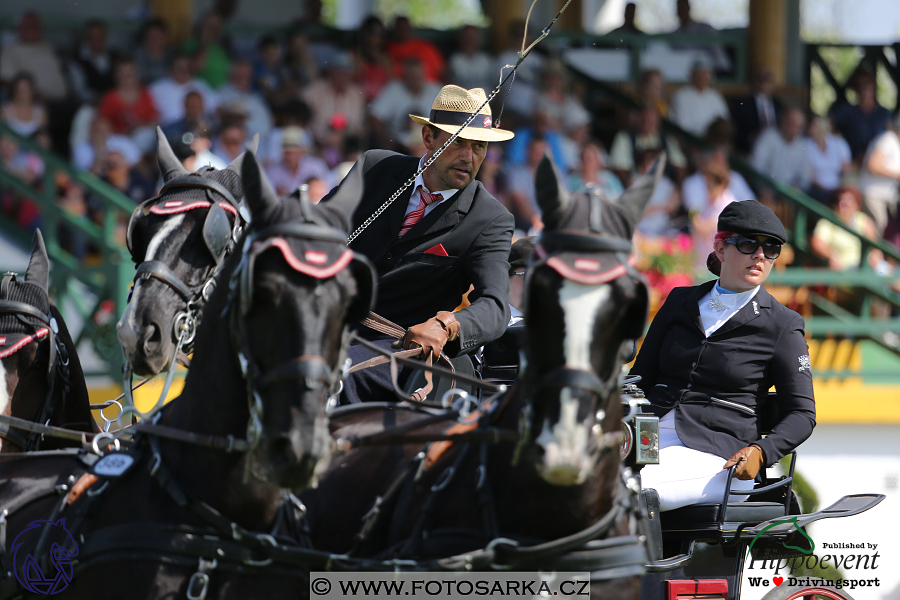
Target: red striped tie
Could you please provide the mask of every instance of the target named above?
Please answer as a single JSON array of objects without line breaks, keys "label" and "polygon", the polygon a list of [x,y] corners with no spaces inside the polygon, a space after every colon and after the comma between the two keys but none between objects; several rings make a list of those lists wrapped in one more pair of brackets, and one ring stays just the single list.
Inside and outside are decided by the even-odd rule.
[{"label": "red striped tie", "polygon": [[406,216],[398,236],[398,239],[404,235],[419,221],[423,218],[427,206],[442,199],[442,194],[430,194],[424,187],[419,186],[420,198],[420,202],[417,207]]}]

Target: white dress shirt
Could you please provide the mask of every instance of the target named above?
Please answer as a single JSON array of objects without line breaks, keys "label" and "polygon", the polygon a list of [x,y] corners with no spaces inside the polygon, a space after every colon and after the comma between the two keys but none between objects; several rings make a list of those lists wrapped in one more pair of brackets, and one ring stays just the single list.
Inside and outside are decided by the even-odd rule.
[{"label": "white dress shirt", "polygon": [[[744,292],[733,292],[720,287],[718,281],[710,291],[701,298],[699,304],[699,310],[706,337],[709,337],[752,300],[759,290],[760,286]],[[755,305],[754,309],[758,311]]]}]

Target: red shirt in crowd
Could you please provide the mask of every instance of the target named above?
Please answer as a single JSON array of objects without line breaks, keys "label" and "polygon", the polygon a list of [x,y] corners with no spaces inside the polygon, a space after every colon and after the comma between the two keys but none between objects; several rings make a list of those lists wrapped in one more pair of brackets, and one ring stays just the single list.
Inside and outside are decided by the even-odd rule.
[{"label": "red shirt in crowd", "polygon": [[386,50],[393,63],[395,78],[402,79],[403,73],[403,63],[410,58],[418,59],[423,64],[426,81],[440,83],[445,64],[444,57],[438,48],[432,43],[426,40],[418,38],[412,38],[404,42],[388,42]]},{"label": "red shirt in crowd", "polygon": [[115,89],[109,91],[102,97],[99,108],[99,114],[110,122],[113,133],[125,135],[130,134],[135,127],[154,125],[158,122],[159,115],[152,98],[146,88],[142,86],[137,101],[131,105],[126,103]]}]

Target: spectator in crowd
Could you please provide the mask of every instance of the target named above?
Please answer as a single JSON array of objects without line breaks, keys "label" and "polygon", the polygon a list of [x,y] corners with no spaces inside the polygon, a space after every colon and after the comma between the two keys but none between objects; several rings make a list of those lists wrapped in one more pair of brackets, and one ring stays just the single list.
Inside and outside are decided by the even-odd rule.
[{"label": "spectator in crowd", "polygon": [[828,113],[837,130],[849,144],[854,160],[858,161],[862,159],[872,141],[885,131],[891,119],[891,114],[889,110],[879,104],[876,97],[876,81],[874,75],[866,71],[860,70],[853,76],[851,87],[857,95],[857,104],[851,104],[845,100],[836,101]]},{"label": "spectator in crowd", "polygon": [[865,211],[874,219],[879,235],[885,230],[890,215],[897,212],[898,200],[898,190],[900,190],[900,114],[893,121],[891,129],[882,133],[872,142],[863,162],[860,180],[860,186],[863,194]]},{"label": "spectator in crowd", "polygon": [[[581,156],[582,148],[590,141],[591,131],[590,125],[591,121],[590,115],[587,111],[579,112],[565,119],[565,127],[561,141],[562,150],[564,157],[564,163],[569,172],[576,171],[581,163]],[[608,158],[604,149],[602,153],[604,157]],[[604,160],[604,165],[609,161]]]},{"label": "spectator in crowd", "polygon": [[[689,0],[677,0],[676,9],[679,25],[673,32],[694,35],[702,35],[715,39],[719,31],[707,23],[695,21],[691,14],[691,8]],[[717,71],[728,72],[731,68],[731,63],[723,47],[717,44],[699,46],[689,45],[679,45],[674,47],[684,50],[693,49],[706,53]]]},{"label": "spectator in crowd", "polygon": [[578,169],[569,176],[568,186],[571,191],[585,192],[592,186],[597,187],[605,198],[612,200],[621,195],[624,189],[620,179],[612,172],[606,169],[606,153],[598,141],[591,140],[582,146],[578,163]]},{"label": "spectator in crowd", "polygon": [[173,56],[169,43],[168,29],[164,20],[155,17],[143,26],[139,45],[134,53],[134,57],[138,71],[144,84],[148,85],[168,75]]},{"label": "spectator in crowd", "polygon": [[201,122],[207,122],[207,112],[205,109],[203,97],[199,92],[191,91],[185,95],[183,105],[183,117],[161,128],[168,139],[180,138],[184,133],[189,132]]},{"label": "spectator in crowd", "polygon": [[778,128],[764,131],[757,140],[752,153],[751,162],[754,168],[778,181],[802,190],[808,189],[811,179],[811,170],[807,145],[802,135],[805,127],[805,116],[799,108],[793,107],[785,110]]},{"label": "spectator in crowd", "polygon": [[676,179],[682,179],[687,166],[687,161],[676,140],[662,131],[660,127],[659,114],[652,105],[645,105],[633,115],[631,128],[618,132],[614,138],[611,148],[609,164],[624,185],[628,186],[638,173],[639,159],[646,150],[666,150],[668,163],[675,171]]},{"label": "spectator in crowd", "polygon": [[252,73],[252,88],[264,97],[270,106],[282,103],[289,92],[285,82],[285,70],[286,66],[282,61],[281,45],[275,35],[265,35],[260,40],[257,46],[258,56],[253,64]]},{"label": "spectator in crowd", "polygon": [[[35,155],[23,151],[11,137],[0,135],[0,169],[25,183],[29,185],[36,185],[44,167],[42,163]],[[0,189],[0,212],[14,222],[18,228],[31,231],[40,225],[40,213],[38,207],[32,200],[17,193],[7,186]]]},{"label": "spectator in crowd", "polygon": [[219,134],[213,142],[212,152],[228,165],[244,151],[248,140],[244,119],[240,115],[236,115],[232,113],[222,122]]},{"label": "spectator in crowd", "polygon": [[202,97],[204,108],[208,115],[215,111],[218,105],[216,95],[204,81],[193,77],[190,67],[190,58],[186,55],[179,55],[174,59],[169,76],[154,83],[150,86],[149,90],[157,109],[160,113],[160,123],[164,126],[175,122],[184,117],[185,96],[190,92],[198,92]]},{"label": "spectator in crowd", "polygon": [[304,130],[311,118],[311,111],[304,101],[297,98],[286,102],[282,105],[276,108],[274,116],[276,126],[271,130],[268,141],[260,144],[258,155],[266,167],[281,163],[283,150],[282,139],[284,130],[290,127],[298,127],[307,138],[306,143],[311,146],[313,142],[312,136]]},{"label": "spectator in crowd", "polygon": [[508,176],[507,180],[508,190],[506,207],[514,216],[516,229],[527,234],[535,233],[543,227],[535,195],[535,176],[537,167],[548,150],[548,144],[540,133],[534,133],[530,137],[527,149],[526,160],[524,164],[511,165],[507,169]]},{"label": "spectator in crowd", "polygon": [[849,146],[843,138],[832,133],[830,120],[826,117],[819,116],[812,119],[805,142],[809,161],[812,172],[811,185],[808,191],[809,195],[825,204],[829,204],[834,193],[840,185],[843,177],[849,173],[852,168],[852,158]]},{"label": "spectator in crowd", "polygon": [[91,125],[88,139],[82,142],[73,149],[72,161],[76,168],[90,171],[95,174],[101,173],[108,153],[115,151],[121,154],[131,167],[137,163],[142,155],[140,148],[127,136],[113,133],[110,122],[105,118],[99,115],[94,118]]},{"label": "spectator in crowd", "polygon": [[222,33],[223,25],[222,15],[214,11],[210,11],[203,16],[198,24],[195,36],[184,44],[184,52],[197,58],[198,65],[197,72],[198,77],[204,81],[213,89],[217,90],[225,83],[228,77],[230,65],[229,52],[224,42]]},{"label": "spectator in crowd", "polygon": [[669,105],[664,95],[664,83],[662,74],[659,69],[648,69],[641,72],[638,87],[638,99],[641,105],[655,108],[657,112],[662,118],[668,116]]},{"label": "spectator in crowd", "polygon": [[528,154],[532,136],[543,139],[557,166],[562,173],[567,173],[578,165],[576,160],[572,164],[567,160],[570,154],[567,150],[567,144],[564,137],[559,130],[553,128],[551,120],[548,114],[542,110],[537,110],[529,121],[529,126],[517,128],[515,132],[515,137],[505,144],[505,157],[507,166],[524,164],[528,162]]},{"label": "spectator in crowd", "polygon": [[499,72],[495,71],[493,59],[481,49],[482,43],[480,30],[472,25],[466,25],[458,33],[457,51],[450,58],[448,65],[450,82],[466,89],[481,88],[488,92],[495,87],[499,79]]},{"label": "spectator in crowd", "polygon": [[316,205],[330,190],[321,178],[315,176],[311,176],[305,182],[308,187],[308,191],[310,202]]},{"label": "spectator in crowd", "polygon": [[[507,190],[507,178],[503,166],[503,151],[501,145],[496,144],[489,147],[481,167],[476,177],[490,194],[499,201],[506,206],[508,202],[506,198]],[[421,139],[421,130],[418,135]]]},{"label": "spectator in crowd", "polygon": [[259,135],[262,140],[266,140],[273,125],[271,112],[267,103],[263,96],[253,88],[253,68],[250,61],[239,60],[232,63],[229,75],[229,81],[218,91],[218,101],[222,111],[238,112],[246,115],[245,127],[248,136]]},{"label": "spectator in crowd", "polygon": [[[862,245],[857,237],[825,219],[820,219],[814,229],[811,241],[811,247],[816,254],[828,261],[829,268],[836,271],[843,271],[859,267],[862,256]],[[874,239],[878,237],[874,221],[861,211],[862,196],[855,187],[845,186],[837,189],[832,196],[832,207],[837,217],[850,229],[870,239]],[[875,269],[884,258],[880,250],[872,249],[868,255],[868,262]]]},{"label": "spectator in crowd", "polygon": [[430,41],[420,38],[414,37],[411,23],[406,16],[400,15],[395,19],[391,36],[386,46],[386,52],[392,61],[394,70],[394,77],[401,78],[405,76],[405,66],[408,59],[416,59],[422,63],[424,80],[431,83],[438,83],[442,81],[445,67],[445,60],[440,50]]},{"label": "spectator in crowd", "polygon": [[343,131],[350,135],[362,135],[363,131],[366,106],[362,90],[353,82],[353,65],[350,57],[341,53],[334,62],[329,65],[326,78],[318,80],[307,88],[303,95],[303,99],[312,111],[312,117],[309,126],[316,140],[322,145],[329,135],[333,117],[340,115],[343,121]]},{"label": "spectator in crowd", "polygon": [[378,17],[371,15],[363,21],[358,30],[355,51],[356,66],[358,77],[358,82],[363,91],[365,100],[368,103],[374,100],[383,88],[391,79],[392,69],[391,60],[385,49],[384,26]]},{"label": "spectator in crowd", "polygon": [[[657,184],[640,221],[636,228],[642,235],[653,237],[671,237],[678,232],[673,218],[682,207],[681,196],[678,186],[664,173]],[[638,173],[647,174],[661,151],[657,149],[648,149],[641,154],[638,165]]]},{"label": "spectator in crowd", "polygon": [[47,113],[44,106],[38,99],[33,77],[29,73],[22,72],[15,76],[9,84],[9,100],[0,107],[0,118],[14,131],[24,137],[30,137],[40,130],[46,127],[47,121]]},{"label": "spectator in crowd", "polygon": [[48,102],[63,101],[68,93],[67,84],[62,65],[50,43],[42,41],[42,27],[40,15],[35,11],[26,11],[22,16],[17,26],[18,40],[4,47],[0,53],[0,83],[8,83],[21,72],[27,73],[32,76],[35,86],[42,97]]},{"label": "spectator in crowd", "polygon": [[[506,99],[506,109],[516,115],[526,118],[533,113],[535,100],[545,62],[543,55],[532,51],[516,72],[514,93],[508,94],[512,81],[507,81],[497,96]],[[526,24],[524,20],[518,19],[510,22],[508,32],[506,49],[500,52],[496,59],[494,71],[499,78],[501,74],[505,77],[511,70],[506,66],[514,66],[518,60],[518,53],[532,41],[531,37],[526,30]]]},{"label": "spectator in crowd", "polygon": [[307,136],[303,130],[298,127],[289,127],[284,130],[282,138],[283,152],[282,161],[268,169],[267,174],[272,185],[278,194],[283,196],[291,193],[312,177],[316,177],[322,180],[330,191],[334,184],[332,175],[325,162],[310,153],[311,147]]},{"label": "spectator in crowd", "polygon": [[[348,120],[343,113],[335,113],[330,117],[327,127],[326,133],[319,144],[319,157],[323,159],[330,169],[334,169],[345,160],[344,154],[345,142],[347,135]],[[349,136],[358,139],[356,135]]]},{"label": "spectator in crowd", "polygon": [[728,118],[729,114],[725,101],[721,94],[710,86],[712,75],[709,65],[704,61],[699,61],[693,65],[691,73],[691,84],[679,89],[673,97],[670,112],[670,118],[684,130],[699,137],[704,135],[710,123],[718,117]]},{"label": "spectator in crowd", "polygon": [[70,64],[70,73],[74,91],[77,98],[82,101],[98,99],[114,86],[113,69],[114,57],[107,45],[107,34],[106,25],[102,20],[92,19],[86,24],[82,40],[75,50],[73,59]]},{"label": "spectator in crowd", "polygon": [[619,27],[611,31],[606,35],[614,36],[618,34],[627,34],[631,35],[638,34],[643,34],[644,32],[637,28],[635,21],[636,13],[636,4],[633,2],[629,2],[625,5],[624,12],[624,23]]},{"label": "spectator in crowd", "polygon": [[417,58],[410,58],[405,61],[402,79],[393,81],[383,88],[379,95],[370,106],[372,131],[379,146],[386,148],[396,148],[405,138],[408,127],[409,114],[430,114],[432,102],[440,91],[440,85],[426,82],[424,76],[424,67]]},{"label": "spectator in crowd", "polygon": [[148,90],[141,84],[135,60],[121,57],[117,62],[114,70],[116,86],[102,96],[98,109],[99,115],[109,121],[113,134],[128,135],[145,152],[153,150],[156,146],[154,128],[159,119],[159,114]]},{"label": "spectator in crowd", "polygon": [[535,112],[543,112],[548,118],[548,129],[555,131],[566,131],[589,120],[589,114],[582,104],[570,92],[566,80],[565,67],[560,62],[550,61],[545,68],[542,79],[543,85],[535,104]]},{"label": "spectator in crowd", "polygon": [[768,67],[758,66],[753,71],[751,79],[752,91],[750,95],[738,98],[733,104],[731,113],[736,129],[735,147],[743,154],[750,154],[757,138],[764,129],[776,127],[783,109],[781,101],[773,96],[774,86],[774,79],[771,71]]},{"label": "spectator in crowd", "polygon": [[194,170],[199,169],[205,166],[210,166],[216,169],[225,169],[228,164],[224,160],[213,153],[212,150],[211,129],[209,123],[202,117],[194,123],[194,127],[190,130],[181,135],[177,143],[188,144],[193,153]]},{"label": "spectator in crowd", "polygon": [[[713,244],[719,215],[730,202],[751,199],[747,197],[737,197],[731,190],[731,172],[726,158],[721,152],[712,154],[705,162],[698,172],[702,186],[694,186],[688,177],[683,184],[683,201],[690,218],[690,226],[695,248],[708,248]],[[701,273],[705,266],[707,257],[700,255],[696,267]]]},{"label": "spectator in crowd", "polygon": [[756,195],[741,175],[735,171],[729,169],[726,175],[721,175],[720,170],[721,165],[728,165],[727,154],[721,150],[717,150],[702,154],[698,160],[699,164],[697,172],[685,178],[682,184],[682,195],[685,208],[689,213],[701,212],[707,207],[715,203],[723,192],[713,196],[712,192],[717,191],[720,183],[725,181],[729,196],[736,200],[741,201],[749,199],[756,199]]},{"label": "spectator in crowd", "polygon": [[132,168],[127,159],[118,151],[111,151],[105,157],[100,173],[102,179],[114,187],[137,204],[139,204],[155,195],[155,183],[144,177],[138,169]]},{"label": "spectator in crowd", "polygon": [[281,78],[284,88],[284,97],[301,95],[303,89],[317,78],[318,70],[305,34],[299,29],[290,34],[287,41],[286,53],[281,70]]}]

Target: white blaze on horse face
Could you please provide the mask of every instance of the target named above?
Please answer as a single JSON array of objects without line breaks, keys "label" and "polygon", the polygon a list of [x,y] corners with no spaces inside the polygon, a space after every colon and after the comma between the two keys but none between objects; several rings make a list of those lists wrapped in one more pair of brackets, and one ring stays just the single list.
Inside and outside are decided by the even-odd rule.
[{"label": "white blaze on horse face", "polygon": [[0,414],[5,414],[9,403],[9,396],[7,386],[7,373],[3,364],[2,360],[0,360]]},{"label": "white blaze on horse face", "polygon": [[559,294],[560,304],[564,312],[565,335],[563,345],[564,353],[567,367],[592,371],[590,352],[595,318],[598,309],[601,304],[609,299],[611,292],[609,284],[604,284],[599,286],[581,284],[564,279]]},{"label": "white blaze on horse face", "polygon": [[149,243],[145,255],[144,260],[154,260],[155,254],[163,240],[177,228],[184,220],[185,214],[181,213],[174,216],[166,220],[166,221]]},{"label": "white blaze on horse face", "polygon": [[579,485],[586,480],[592,465],[591,457],[588,451],[588,434],[591,428],[585,423],[578,423],[577,419],[579,404],[579,399],[573,396],[570,388],[561,388],[560,393],[560,402],[559,419],[551,428],[546,419],[543,423],[542,430],[535,442],[545,450],[542,461],[538,466],[539,474],[549,483],[557,485]]}]

